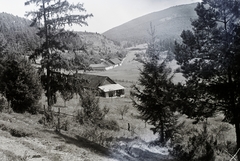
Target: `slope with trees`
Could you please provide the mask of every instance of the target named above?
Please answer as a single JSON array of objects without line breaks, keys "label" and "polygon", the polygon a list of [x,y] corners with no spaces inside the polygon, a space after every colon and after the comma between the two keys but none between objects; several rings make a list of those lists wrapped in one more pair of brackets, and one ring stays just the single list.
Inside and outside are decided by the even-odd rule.
[{"label": "slope with trees", "polygon": [[[182,92],[180,95],[182,107],[182,112],[190,116],[199,119],[205,119],[219,112],[223,113],[225,117],[223,120],[235,126],[237,149],[240,149],[240,115],[239,74],[239,35],[240,31],[239,16],[240,11],[239,9],[240,1],[236,0],[235,1],[229,0],[204,0],[198,4],[195,10],[198,16],[198,18],[192,22],[193,30],[194,31],[186,30],[181,33],[182,43],[176,43],[176,58],[186,79],[186,83],[182,89],[186,92]],[[238,160],[240,160],[240,153],[238,153]]]},{"label": "slope with trees", "polygon": [[113,40],[108,39],[108,38],[103,35],[96,33],[82,32],[78,32],[78,34],[86,49],[88,53],[87,57],[88,57],[90,63],[94,64],[95,63],[100,63],[102,58],[103,59],[119,58],[121,59],[125,57],[126,55],[126,51],[121,47],[121,43]]},{"label": "slope with trees", "polygon": [[[11,108],[16,112],[23,112],[27,111],[32,113],[36,113],[37,109],[37,104],[41,96],[42,88],[39,76],[36,71],[27,60],[22,56],[26,54],[27,43],[23,45],[19,40],[19,46],[16,48],[14,41],[18,41],[14,37],[15,33],[10,34],[14,30],[20,26],[17,25],[10,29],[5,31],[4,33],[0,33],[0,94],[5,97],[8,102],[8,107]],[[31,41],[30,39],[26,40],[24,36],[23,36],[25,32],[31,30],[25,30],[24,28],[26,24],[25,24],[19,29],[23,29],[23,33],[19,36],[27,42],[34,42],[34,40]],[[6,18],[13,18],[11,15],[5,14]],[[1,31],[6,29],[2,26]],[[7,36],[11,36],[13,38],[12,40]],[[31,45],[28,46],[31,47]]]},{"label": "slope with trees", "polygon": [[4,41],[8,42],[6,47],[9,52],[15,53],[19,53],[27,55],[36,48],[40,45],[40,39],[36,34],[37,30],[36,28],[32,28],[28,25],[32,22],[24,18],[17,17],[7,13],[0,13],[0,33],[2,34],[1,39],[4,39]]}]

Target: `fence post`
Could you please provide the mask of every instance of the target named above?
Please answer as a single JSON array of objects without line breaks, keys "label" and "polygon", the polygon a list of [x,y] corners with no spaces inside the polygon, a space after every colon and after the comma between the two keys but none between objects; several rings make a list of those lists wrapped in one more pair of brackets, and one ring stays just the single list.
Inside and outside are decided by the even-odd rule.
[{"label": "fence post", "polygon": [[58,108],[58,120],[57,131],[60,132],[60,108]]},{"label": "fence post", "polygon": [[44,109],[43,113],[43,117],[44,119],[43,118],[44,125],[45,127],[46,123],[46,113],[45,104],[43,107]]}]

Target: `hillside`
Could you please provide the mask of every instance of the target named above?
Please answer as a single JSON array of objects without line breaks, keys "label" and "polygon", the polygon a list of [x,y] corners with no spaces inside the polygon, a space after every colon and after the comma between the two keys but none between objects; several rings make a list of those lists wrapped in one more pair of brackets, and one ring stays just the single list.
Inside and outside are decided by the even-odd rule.
[{"label": "hillside", "polygon": [[191,19],[195,19],[196,18],[196,14],[194,10],[195,6],[196,8],[197,3],[192,3],[194,4],[182,5],[173,7],[160,11],[152,13],[132,20],[128,22],[107,31],[102,34],[109,38],[118,41],[129,41],[137,43],[142,43],[146,41],[149,37],[148,31],[150,27],[150,22],[155,28],[156,34],[159,38],[163,40],[166,39],[178,38],[182,31],[182,30],[187,29],[191,29]]},{"label": "hillside", "polygon": [[122,58],[126,55],[126,51],[124,51],[121,47],[119,42],[111,40],[107,38],[103,35],[97,33],[83,32],[78,32],[79,35],[82,42],[85,46],[87,51],[88,51],[88,56],[90,60],[91,63],[96,63],[100,62],[100,59],[104,59],[115,58],[117,57]]},{"label": "hillside", "polygon": [[37,47],[39,46],[40,40],[36,33],[37,32],[36,28],[30,27],[31,22],[27,19],[18,17],[11,14],[5,13],[0,13],[0,41],[1,45],[7,44],[7,49],[9,52],[18,53],[23,53],[25,54]]},{"label": "hillside", "polygon": [[[28,55],[32,53],[33,50],[40,46],[41,40],[36,34],[38,30],[34,27],[30,27],[31,21],[27,19],[16,16],[6,13],[0,13],[0,44],[7,47],[3,47],[9,52],[12,53],[16,53]],[[125,56],[125,53],[118,42],[108,39],[104,36],[98,33],[78,32],[79,38],[71,40],[66,40],[70,44],[72,43],[77,46],[85,45],[85,48],[88,52],[88,54],[84,53],[83,58],[84,56],[85,61],[92,63],[98,62],[102,59],[119,57],[121,58]],[[74,55],[67,55],[68,57],[72,57]]]}]

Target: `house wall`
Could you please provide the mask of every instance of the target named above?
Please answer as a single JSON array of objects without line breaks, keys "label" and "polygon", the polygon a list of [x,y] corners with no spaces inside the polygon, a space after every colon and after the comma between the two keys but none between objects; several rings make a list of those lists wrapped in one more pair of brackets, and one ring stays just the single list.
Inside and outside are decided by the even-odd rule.
[{"label": "house wall", "polygon": [[114,97],[119,97],[124,96],[125,93],[124,90],[116,90],[116,91],[102,92],[104,91],[100,92],[100,96],[107,97],[105,98]]}]

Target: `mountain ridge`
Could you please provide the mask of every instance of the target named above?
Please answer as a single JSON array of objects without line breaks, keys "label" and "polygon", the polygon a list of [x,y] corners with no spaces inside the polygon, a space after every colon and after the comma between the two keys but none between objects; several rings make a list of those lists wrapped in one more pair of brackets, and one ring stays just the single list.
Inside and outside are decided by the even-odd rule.
[{"label": "mountain ridge", "polygon": [[172,38],[174,39],[178,38],[182,30],[187,29],[191,29],[191,19],[193,19],[197,17],[196,13],[195,13],[194,9],[197,5],[197,3],[192,3],[190,4],[174,6],[160,11],[158,11],[141,16],[125,23],[121,25],[115,27],[103,33],[103,35],[104,35],[109,38],[116,41],[129,41],[137,43],[142,42],[146,42],[149,37],[148,31],[150,27],[150,22],[154,26],[156,31],[156,35],[162,39]]}]

